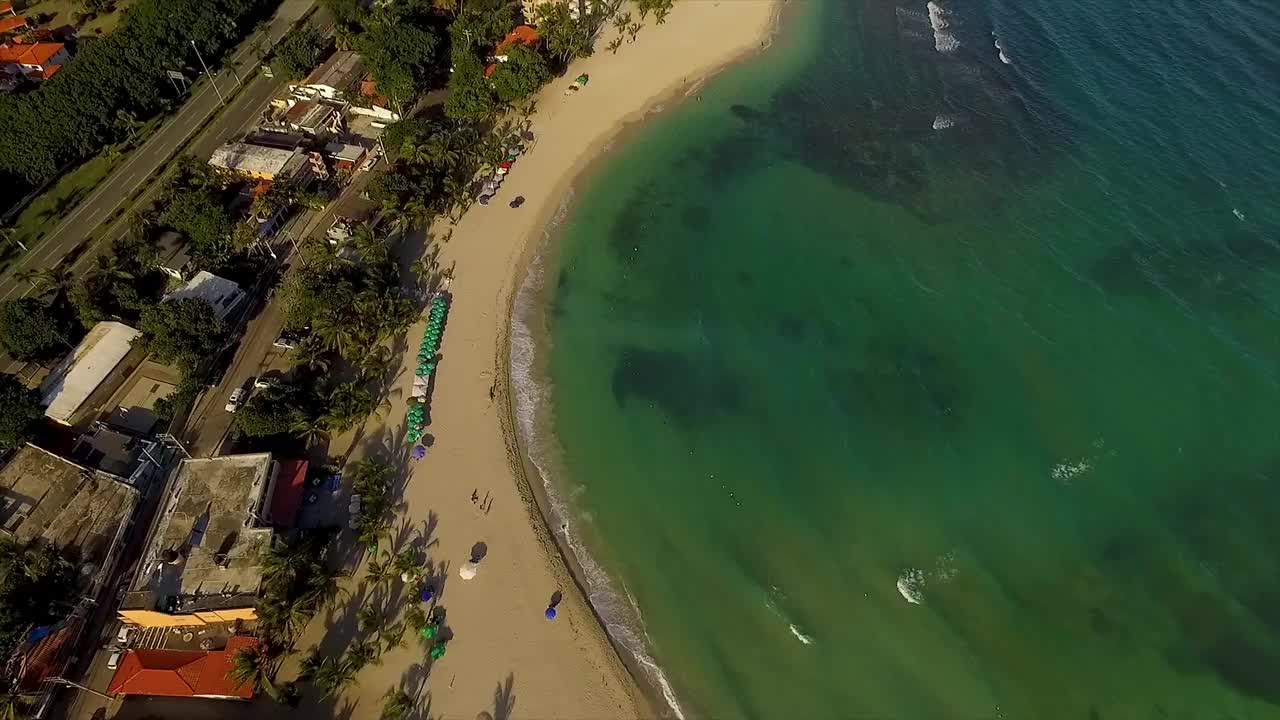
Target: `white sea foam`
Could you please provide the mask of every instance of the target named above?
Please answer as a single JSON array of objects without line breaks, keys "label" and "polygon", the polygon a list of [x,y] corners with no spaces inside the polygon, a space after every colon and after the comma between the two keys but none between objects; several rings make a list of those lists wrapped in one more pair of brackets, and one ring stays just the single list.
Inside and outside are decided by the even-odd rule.
[{"label": "white sea foam", "polygon": [[1233,208],[1232,212],[1235,217],[1242,222],[1246,220],[1245,216],[1239,209]]},{"label": "white sea foam", "polygon": [[1075,462],[1062,462],[1053,466],[1050,473],[1052,478],[1064,484],[1069,485],[1076,478],[1090,471],[1094,467],[1089,459],[1082,459]]},{"label": "white sea foam", "polygon": [[[547,271],[540,253],[534,259],[522,284],[513,301],[510,355],[510,368],[516,426],[530,462],[537,471],[548,502],[547,516],[554,533],[562,538],[582,572],[582,579],[589,601],[603,622],[610,637],[631,656],[661,693],[672,715],[679,720],[684,720],[683,710],[666,675],[650,654],[651,640],[646,631],[639,608],[624,586],[621,593],[616,590],[612,579],[596,561],[573,532],[570,509],[552,482],[552,468],[559,451],[553,438],[538,432],[539,419],[549,412],[550,388],[539,381],[536,368],[537,348],[530,323],[541,317],[537,307]],[[566,216],[572,196],[570,191],[560,206],[553,223],[559,223]]]},{"label": "white sea foam", "polygon": [[951,581],[959,572],[956,566],[956,555],[954,551],[951,551],[938,556],[935,560],[935,566],[929,578],[931,582],[944,583]]},{"label": "white sea foam", "polygon": [[1005,52],[1005,49],[1001,42],[1000,38],[993,33],[994,41],[994,45],[998,52],[998,56],[1001,62],[1007,65],[1011,65],[1012,64]]},{"label": "white sea foam", "polygon": [[789,624],[789,628],[793,635],[801,642],[806,645],[810,645],[814,643],[813,637],[805,634],[794,624]]},{"label": "white sea foam", "polygon": [[927,5],[930,24],[933,30],[935,48],[937,52],[946,54],[954,52],[960,45],[958,41],[949,31],[950,26],[949,15],[936,1],[930,0]]},{"label": "white sea foam", "polygon": [[925,574],[918,569],[908,568],[897,580],[896,586],[899,592],[910,604],[922,604],[924,599],[924,590],[926,579]]},{"label": "white sea foam", "polygon": [[944,114],[937,114],[933,122],[932,126],[934,130],[942,130],[950,128],[954,126],[955,122],[953,118]]}]

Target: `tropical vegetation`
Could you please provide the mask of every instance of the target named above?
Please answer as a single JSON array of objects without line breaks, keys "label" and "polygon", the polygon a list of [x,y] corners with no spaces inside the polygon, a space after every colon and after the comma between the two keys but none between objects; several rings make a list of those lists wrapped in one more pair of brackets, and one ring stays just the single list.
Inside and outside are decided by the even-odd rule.
[{"label": "tropical vegetation", "polygon": [[21,447],[33,434],[38,422],[43,415],[39,394],[36,390],[28,388],[11,374],[0,374],[0,449],[5,449]]},{"label": "tropical vegetation", "polygon": [[193,43],[212,66],[278,3],[273,0],[140,0],[131,7],[118,28],[107,37],[81,43],[75,56],[58,74],[31,92],[0,96],[0,182],[9,197],[20,198],[33,188],[55,177],[67,167],[91,157],[102,148],[129,135],[133,124],[121,122],[121,111],[140,121],[159,113],[177,92],[165,72],[178,71],[194,78],[199,72],[199,63],[192,48]]},{"label": "tropical vegetation", "polygon": [[0,539],[0,657],[7,658],[29,628],[51,622],[65,615],[75,598],[75,575],[73,566],[49,546],[25,548],[10,539]]},{"label": "tropical vegetation", "polygon": [[304,25],[287,34],[275,48],[270,61],[273,71],[280,76],[293,80],[302,79],[323,60],[331,46],[329,40],[325,37],[312,25]]}]

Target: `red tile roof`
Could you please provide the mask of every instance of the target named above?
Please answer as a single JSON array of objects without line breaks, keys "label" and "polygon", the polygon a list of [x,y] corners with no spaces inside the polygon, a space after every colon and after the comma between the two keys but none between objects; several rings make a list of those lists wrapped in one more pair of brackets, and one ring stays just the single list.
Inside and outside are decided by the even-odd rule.
[{"label": "red tile roof", "polygon": [[[516,45],[532,46],[537,44],[540,39],[536,29],[527,25],[521,25],[513,29],[495,48],[493,55],[498,56],[503,55],[506,49]],[[497,63],[490,63],[484,70],[484,75],[489,78],[497,68]]]},{"label": "red tile roof", "polygon": [[27,20],[22,16],[9,16],[0,19],[0,33],[9,33],[27,26]]},{"label": "red tile roof", "polygon": [[12,2],[6,2],[0,2],[0,13],[10,13],[14,12],[13,6]]},{"label": "red tile roof", "polygon": [[53,56],[62,51],[65,45],[61,43],[53,43],[39,42],[28,45],[0,45],[0,63],[12,63],[24,65],[45,65]]},{"label": "red tile roof", "polygon": [[74,642],[78,637],[84,619],[77,615],[72,617],[60,628],[42,638],[22,653],[19,671],[19,688],[24,692],[35,692],[48,676],[61,674]]},{"label": "red tile roof", "polygon": [[256,646],[256,638],[244,636],[232,636],[224,650],[211,652],[147,649],[130,651],[125,654],[108,688],[108,694],[192,697],[201,696],[253,698],[253,684],[238,685],[229,678],[235,653],[242,648]]},{"label": "red tile roof", "polygon": [[277,477],[272,496],[269,515],[274,526],[285,529],[294,527],[303,498],[308,467],[308,461],[299,459],[280,460]]}]

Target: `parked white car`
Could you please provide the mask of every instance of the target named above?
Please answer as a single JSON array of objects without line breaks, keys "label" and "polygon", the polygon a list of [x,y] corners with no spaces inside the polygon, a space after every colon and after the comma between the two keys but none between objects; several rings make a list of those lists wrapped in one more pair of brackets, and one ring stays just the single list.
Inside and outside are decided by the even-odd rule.
[{"label": "parked white car", "polygon": [[117,643],[123,647],[128,645],[133,633],[136,628],[134,626],[126,625],[122,625],[117,635]]},{"label": "parked white car", "polygon": [[107,669],[112,670],[116,670],[118,667],[124,651],[120,650],[116,650],[112,652],[107,661]]},{"label": "parked white car", "polygon": [[234,389],[225,407],[225,411],[232,413],[236,412],[243,404],[247,398],[247,393],[243,387]]}]

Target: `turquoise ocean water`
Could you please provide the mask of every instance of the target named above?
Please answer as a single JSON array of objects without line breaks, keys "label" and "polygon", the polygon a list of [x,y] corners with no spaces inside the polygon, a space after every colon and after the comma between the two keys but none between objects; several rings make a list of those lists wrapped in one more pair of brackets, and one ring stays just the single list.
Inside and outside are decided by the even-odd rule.
[{"label": "turquoise ocean water", "polygon": [[587,550],[592,592],[617,635],[662,669],[685,717],[961,719],[1280,718],[1280,6],[1259,0],[1133,2],[1036,0],[810,0],[790,7],[776,48],[713,79],[700,96],[644,125],[582,183],[521,298],[516,353],[529,444],[565,508],[573,541]]}]

